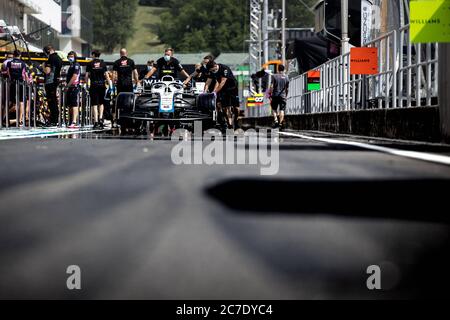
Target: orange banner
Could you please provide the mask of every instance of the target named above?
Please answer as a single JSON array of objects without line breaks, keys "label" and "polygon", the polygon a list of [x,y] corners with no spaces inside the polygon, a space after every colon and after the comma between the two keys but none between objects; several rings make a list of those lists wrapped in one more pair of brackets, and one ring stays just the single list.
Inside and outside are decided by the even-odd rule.
[{"label": "orange banner", "polygon": [[364,47],[362,48],[357,47],[351,48],[350,57],[350,75],[370,75],[378,73],[378,48],[368,48]]},{"label": "orange banner", "polygon": [[320,71],[318,70],[310,70],[312,71],[308,71],[307,76],[309,78],[320,78]]}]

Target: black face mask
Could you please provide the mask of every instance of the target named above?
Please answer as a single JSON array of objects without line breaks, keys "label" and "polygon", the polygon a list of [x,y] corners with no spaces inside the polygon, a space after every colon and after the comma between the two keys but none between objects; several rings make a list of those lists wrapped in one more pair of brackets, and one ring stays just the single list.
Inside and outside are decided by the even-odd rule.
[{"label": "black face mask", "polygon": [[197,73],[201,73],[201,69],[197,69],[195,70]]}]

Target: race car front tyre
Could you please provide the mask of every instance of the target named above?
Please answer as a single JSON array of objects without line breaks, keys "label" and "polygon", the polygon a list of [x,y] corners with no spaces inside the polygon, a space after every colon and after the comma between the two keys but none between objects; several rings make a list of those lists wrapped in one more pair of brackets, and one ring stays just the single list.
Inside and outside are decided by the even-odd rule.
[{"label": "race car front tyre", "polygon": [[206,113],[214,111],[216,108],[216,95],[212,93],[203,93],[205,94],[200,94],[197,99],[197,107],[199,111],[206,112]]},{"label": "race car front tyre", "polygon": [[116,99],[116,108],[117,108],[122,112],[130,112],[133,110],[134,106],[135,95],[133,93],[123,92],[121,94],[120,92]]}]

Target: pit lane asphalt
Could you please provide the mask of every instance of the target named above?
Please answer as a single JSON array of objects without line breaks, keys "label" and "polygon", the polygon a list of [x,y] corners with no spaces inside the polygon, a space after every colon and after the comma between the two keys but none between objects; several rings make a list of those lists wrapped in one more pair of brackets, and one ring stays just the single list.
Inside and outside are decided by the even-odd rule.
[{"label": "pit lane asphalt", "polygon": [[[431,297],[447,295],[450,245],[449,235],[448,194],[450,183],[450,167],[361,149],[293,138],[282,138],[280,146],[280,172],[274,177],[260,177],[258,166],[241,166],[173,165],[170,155],[174,142],[163,140],[149,141],[146,136],[122,137],[109,133],[91,133],[70,137],[0,141],[0,298],[205,299],[284,299],[353,298],[375,299]],[[379,264],[382,271],[382,291],[369,291],[366,286],[366,267]],[[68,265],[80,265],[82,290],[69,291],[66,287]],[[432,147],[420,145],[422,151]]]}]

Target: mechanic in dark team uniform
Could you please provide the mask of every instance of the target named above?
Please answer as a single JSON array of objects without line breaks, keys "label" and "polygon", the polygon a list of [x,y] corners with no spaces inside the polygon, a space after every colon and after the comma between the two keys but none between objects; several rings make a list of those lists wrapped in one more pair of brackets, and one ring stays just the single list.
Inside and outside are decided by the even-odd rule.
[{"label": "mechanic in dark team uniform", "polygon": [[[199,82],[207,82],[207,81],[209,77],[210,73],[206,66],[209,62],[214,60],[214,56],[208,55],[203,58],[199,68],[196,67],[195,71],[184,81],[184,85],[186,85],[192,80]],[[205,90],[212,92],[214,90],[215,82],[211,82],[211,83],[209,88],[205,88]]]},{"label": "mechanic in dark team uniform", "polygon": [[51,45],[47,45],[43,50],[48,57],[48,59],[44,66],[45,80],[45,85],[46,97],[48,102],[48,106],[50,110],[50,121],[49,125],[56,125],[58,121],[59,113],[57,101],[57,88],[59,84],[59,80],[61,69],[63,64],[62,60]]},{"label": "mechanic in dark team uniform", "polygon": [[5,59],[0,69],[1,75],[4,79],[8,78],[6,67],[6,64],[14,58],[13,52],[7,52],[6,55]]},{"label": "mechanic in dark team uniform", "polygon": [[[14,58],[12,52],[7,52],[6,55],[4,62],[1,65],[0,71],[1,75],[1,78],[6,79],[8,78],[8,76],[6,68],[6,64]],[[6,85],[2,85],[2,90],[0,93],[2,100],[0,101],[1,107],[5,106],[6,102]],[[6,112],[4,112],[10,108],[5,108],[7,109],[3,110],[2,111],[3,118],[0,121],[3,121],[6,117]]]},{"label": "mechanic in dark team uniform", "polygon": [[178,71],[186,78],[190,77],[189,76],[180,63],[177,59],[173,57],[173,49],[167,48],[163,57],[157,60],[156,64],[156,68],[154,68],[148,72],[145,78],[149,79],[153,76],[155,72],[158,72],[158,78],[160,79],[164,76],[171,76],[175,79],[179,78],[178,77]]},{"label": "mechanic in dark team uniform", "polygon": [[[141,80],[141,81],[145,79],[147,74],[154,68],[156,67],[154,60],[151,60],[147,61],[147,64],[144,69],[142,69],[139,73],[139,80]],[[154,74],[151,79],[157,79],[157,75],[155,74]]]},{"label": "mechanic in dark team uniform", "polygon": [[208,78],[208,73],[202,72],[202,68],[203,68],[201,64],[196,64],[195,66],[195,70],[190,76],[190,77],[193,81],[198,82],[206,83],[206,82]]},{"label": "mechanic in dark team uniform", "polygon": [[156,63],[153,61],[155,60],[149,60],[147,63],[146,67],[144,69],[143,68],[139,74],[139,79],[144,87],[149,86],[153,83],[158,81],[159,80],[156,72],[149,78],[147,78],[147,74],[155,68],[156,68]]},{"label": "mechanic in dark team uniform", "polygon": [[66,79],[66,85],[67,90],[66,93],[66,106],[69,107],[72,121],[68,128],[78,128],[79,102],[79,88],[81,72],[81,68],[80,64],[76,61],[77,55],[74,51],[68,52],[67,59],[69,60],[70,66],[67,72]]},{"label": "mechanic in dark team uniform", "polygon": [[93,60],[87,65],[86,74],[86,83],[90,82],[90,90],[89,88],[91,102],[94,118],[94,129],[102,129],[103,127],[104,101],[106,90],[105,84],[107,80],[110,88],[112,86],[112,82],[109,77],[106,64],[103,60],[99,59],[101,52],[95,49],[92,53]]},{"label": "mechanic in dark team uniform", "polygon": [[[17,107],[17,104],[19,104],[19,119],[15,119],[22,125],[23,114],[24,110],[23,93],[23,86],[28,80],[27,66],[21,59],[21,54],[19,50],[15,50],[13,54],[13,59],[8,61],[5,65],[5,68],[7,76],[11,82],[10,85],[10,102]],[[18,102],[16,96],[18,94]]]},{"label": "mechanic in dark team uniform", "polygon": [[124,92],[133,92],[133,82],[138,85],[139,81],[139,76],[135,64],[133,60],[127,57],[127,50],[123,48],[120,51],[121,58],[114,62],[113,68],[114,74],[114,81],[116,82],[117,90],[117,94]]},{"label": "mechanic in dark team uniform", "polygon": [[211,81],[215,80],[216,82],[213,92],[217,94],[218,112],[223,114],[227,121],[228,128],[233,128],[232,109],[235,116],[235,126],[237,123],[237,119],[239,110],[238,89],[238,83],[231,70],[228,66],[214,62],[216,61],[210,61],[207,65],[210,75],[205,87],[209,87]]}]

